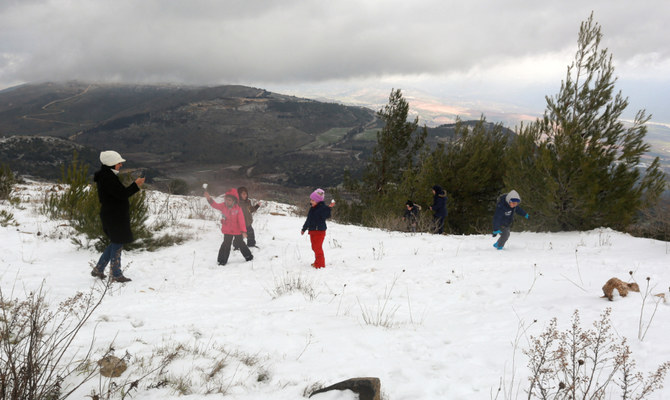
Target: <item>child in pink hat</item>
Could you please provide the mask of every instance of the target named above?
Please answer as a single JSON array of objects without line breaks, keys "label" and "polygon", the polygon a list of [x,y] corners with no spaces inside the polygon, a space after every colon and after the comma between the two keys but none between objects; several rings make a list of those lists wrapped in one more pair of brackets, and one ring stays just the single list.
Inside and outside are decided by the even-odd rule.
[{"label": "child in pink hat", "polygon": [[302,228],[301,233],[303,235],[305,231],[309,231],[311,245],[315,255],[315,262],[311,265],[315,268],[321,268],[325,267],[325,258],[322,246],[325,236],[327,227],[326,224],[326,219],[330,218],[331,214],[331,208],[335,205],[333,200],[327,207],[324,202],[325,193],[323,189],[316,189],[310,196],[310,202],[311,206],[306,220]]}]

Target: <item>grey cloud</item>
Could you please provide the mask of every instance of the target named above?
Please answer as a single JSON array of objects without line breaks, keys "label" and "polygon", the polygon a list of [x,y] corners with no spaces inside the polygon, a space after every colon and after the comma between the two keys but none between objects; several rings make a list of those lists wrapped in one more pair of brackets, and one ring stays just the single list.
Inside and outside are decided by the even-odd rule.
[{"label": "grey cloud", "polygon": [[656,53],[662,61],[670,56],[665,38],[670,37],[665,19],[670,12],[666,1],[640,1],[623,8],[606,0],[588,2],[571,0],[547,4],[533,0],[501,1],[340,1],[237,1],[193,0],[188,2],[149,0],[140,1],[128,0],[106,1],[73,0],[68,2],[10,1],[0,8],[0,82],[69,79],[163,81],[174,80],[190,83],[210,84],[241,81],[290,82],[354,79],[395,74],[406,75],[463,73],[473,68],[491,68],[501,61],[536,54],[559,52],[576,44],[579,23],[595,9],[595,19],[603,26],[604,44],[621,63],[640,54]]}]

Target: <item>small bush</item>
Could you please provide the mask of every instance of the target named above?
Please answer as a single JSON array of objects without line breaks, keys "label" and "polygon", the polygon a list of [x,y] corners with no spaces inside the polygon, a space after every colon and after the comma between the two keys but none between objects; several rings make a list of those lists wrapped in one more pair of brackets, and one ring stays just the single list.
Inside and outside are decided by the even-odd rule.
[{"label": "small bush", "polygon": [[172,234],[165,234],[159,237],[153,236],[149,238],[143,240],[143,248],[149,251],[155,251],[161,248],[181,244],[187,240],[186,236],[181,234],[174,235]]},{"label": "small bush", "polygon": [[[61,167],[61,186],[56,187],[52,192],[46,196],[42,208],[42,212],[46,215],[53,219],[60,219],[73,220],[77,214],[81,212],[82,206],[86,204],[87,197],[90,197],[90,188],[88,182],[88,166],[79,162],[76,151],[73,155],[73,161],[67,168]],[[60,189],[64,187],[64,191]]]},{"label": "small bush", "polygon": [[19,224],[14,220],[14,216],[13,213],[8,212],[5,210],[0,210],[0,226],[4,227],[11,226],[16,226]]},{"label": "small bush", "polygon": [[284,275],[274,278],[274,288],[267,291],[272,297],[274,299],[289,293],[296,292],[301,292],[304,296],[310,300],[316,299],[316,294],[311,281],[305,278],[300,274],[292,274],[287,271]]},{"label": "small bush", "polygon": [[2,164],[0,167],[0,200],[8,199],[9,198],[14,185],[16,182],[16,178],[11,170],[8,165]]}]

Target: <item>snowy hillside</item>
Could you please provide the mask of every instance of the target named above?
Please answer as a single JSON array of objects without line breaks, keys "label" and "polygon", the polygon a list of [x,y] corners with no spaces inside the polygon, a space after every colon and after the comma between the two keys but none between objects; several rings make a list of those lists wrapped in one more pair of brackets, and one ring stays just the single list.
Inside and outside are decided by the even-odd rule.
[{"label": "snowy hillside", "polygon": [[[152,192],[154,218],[171,219],[172,229],[191,237],[185,243],[155,252],[132,251],[123,253],[122,267],[132,282],[114,285],[72,347],[84,352],[94,336],[96,356],[113,343],[114,353],[129,360],[129,369],[115,381],[121,384],[143,377],[131,394],[134,400],[173,398],[182,395],[187,399],[224,398],[294,400],[320,385],[326,386],[351,377],[379,377],[386,400],[528,398],[528,359],[521,351],[530,348],[531,336],[538,337],[555,317],[561,332],[570,326],[574,310],[579,310],[582,329],[589,329],[609,306],[615,336],[627,338],[638,370],[645,375],[670,359],[670,303],[652,294],[664,293],[670,298],[670,244],[636,237],[606,229],[583,232],[549,233],[513,233],[504,251],[495,250],[492,235],[444,236],[381,231],[329,222],[325,243],[326,269],[311,269],[313,258],[308,236],[299,234],[306,215],[293,214],[292,207],[266,202],[255,215],[254,224],[259,248],[252,248],[254,260],[246,263],[239,252],[233,252],[227,266],[217,266],[216,257],[222,238],[215,213],[202,198],[171,196]],[[38,213],[47,184],[17,185],[15,196],[22,200],[18,206],[2,201],[0,209],[13,213],[17,226],[0,227],[0,282],[4,296],[21,297],[44,282],[50,304],[56,304],[79,291],[102,288],[102,283],[88,274],[99,253],[74,247],[69,228]],[[642,290],[610,301],[602,298],[602,285],[613,276],[630,282],[629,270]],[[110,386],[109,378],[95,379],[78,390],[72,398],[80,398]],[[312,399],[356,399],[351,391],[317,394]],[[670,399],[670,377],[666,377],[666,386],[648,398]],[[161,359],[171,354],[170,364],[158,371]]]}]

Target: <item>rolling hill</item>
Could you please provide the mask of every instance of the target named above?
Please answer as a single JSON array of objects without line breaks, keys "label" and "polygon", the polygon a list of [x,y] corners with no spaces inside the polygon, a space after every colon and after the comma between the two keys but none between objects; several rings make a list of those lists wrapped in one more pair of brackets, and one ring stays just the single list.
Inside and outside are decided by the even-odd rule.
[{"label": "rolling hill", "polygon": [[[272,93],[261,89],[239,86],[202,87],[117,85],[105,85],[71,82],[63,84],[51,83],[21,86],[0,92],[0,135],[7,137],[54,137],[94,151],[114,149],[122,153],[131,166],[155,169],[161,175],[186,177],[204,169],[216,176],[232,171],[250,178],[292,185],[329,185],[339,182],[345,165],[355,170],[362,166],[366,151],[371,148],[373,135],[368,132],[380,128],[374,111],[365,108],[320,102]],[[26,166],[14,162],[17,156],[8,151],[3,152],[3,160],[23,172],[40,175]]]},{"label": "rolling hill", "polygon": [[[347,167],[354,175],[361,172],[376,141],[376,133],[382,126],[374,111],[364,107],[317,101],[274,93],[261,89],[243,86],[191,87],[172,85],[91,84],[78,82],[23,85],[0,91],[0,136],[13,138],[11,147],[7,141],[0,152],[0,162],[7,162],[17,172],[50,179],[59,176],[59,166],[69,161],[74,148],[82,155],[81,159],[97,168],[96,153],[101,150],[116,149],[128,160],[127,167],[150,170],[150,178],[167,180],[179,178],[193,185],[203,181],[258,181],[291,186],[333,186],[339,184]],[[453,135],[453,124],[429,128],[428,142],[433,146]],[[36,164],[19,160],[40,160]]]}]

